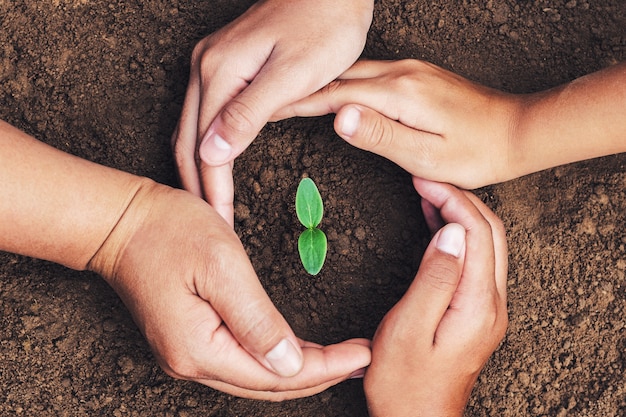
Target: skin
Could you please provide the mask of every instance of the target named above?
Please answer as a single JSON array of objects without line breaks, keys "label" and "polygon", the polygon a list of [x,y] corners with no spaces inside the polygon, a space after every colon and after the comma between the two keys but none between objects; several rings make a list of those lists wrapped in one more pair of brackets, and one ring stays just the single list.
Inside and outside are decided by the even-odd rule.
[{"label": "skin", "polygon": [[[0,200],[0,250],[46,259],[79,270],[87,269],[100,273],[122,298],[165,371],[173,377],[192,380],[234,395],[274,401],[313,395],[347,378],[362,376],[371,359],[370,342],[360,338],[325,347],[296,338],[263,290],[234,231],[207,203],[191,194],[66,154],[33,138],[4,122],[0,122],[0,178],[4,198]],[[428,202],[423,205],[428,223],[433,231],[451,221],[443,230],[456,229],[457,239],[438,231],[426,253],[412,289],[383,320],[373,342],[375,361],[367,372],[365,385],[372,416],[394,409],[385,402],[403,388],[412,391],[405,398],[431,410],[454,404],[443,399],[456,398],[455,411],[461,408],[483,363],[501,338],[506,324],[504,288],[506,261],[501,225],[475,197],[446,185],[416,179],[416,188]],[[292,369],[267,358],[267,352],[284,339],[298,348],[302,364]],[[429,385],[428,396],[419,396],[417,388]],[[280,376],[276,371],[299,372],[294,377]],[[471,356],[473,360],[460,367],[457,360]],[[433,337],[442,342],[431,349]],[[495,290],[492,284],[494,269],[497,276]],[[403,415],[399,408],[393,415]]]},{"label": "skin", "polygon": [[[363,49],[373,13],[373,0],[347,0],[339,2],[332,0],[261,0],[230,24],[199,42],[192,53],[190,78],[180,119],[172,138],[172,145],[182,186],[195,195],[204,197],[231,226],[234,222],[233,207],[234,190],[232,172],[234,159],[245,150],[275,111],[311,94],[337,77],[356,61]],[[223,146],[216,146],[216,136],[222,139],[217,141]]]},{"label": "skin", "polygon": [[309,97],[282,109],[273,116],[274,120],[295,116],[314,116],[336,112],[335,131],[344,139],[355,146],[381,155],[395,162],[415,176],[453,184],[470,189],[511,179],[534,172],[568,163],[626,151],[626,124],[622,113],[626,103],[626,63],[620,63],[547,91],[522,95],[509,94],[482,86],[429,63],[413,60],[394,61],[359,61],[338,79]]},{"label": "skin", "polygon": [[426,221],[434,235],[414,280],[407,292],[385,317],[379,326],[372,343],[372,362],[365,375],[364,384],[370,415],[375,416],[461,416],[480,371],[504,337],[508,323],[506,303],[507,249],[504,229],[500,220],[475,196],[449,185],[414,178],[415,189],[420,193]]},{"label": "skin", "polygon": [[[7,124],[0,121],[0,179],[5,197],[0,203],[0,249],[45,259],[76,269],[88,269],[101,274],[125,302],[164,370],[174,377],[193,380],[234,395],[275,401],[314,394],[350,377],[361,376],[370,359],[369,341],[357,339],[326,347],[297,339],[262,289],[244,251],[230,226],[204,201],[188,193],[68,155],[42,143]],[[453,415],[463,408],[480,369],[504,333],[506,321],[504,289],[488,285],[494,269],[505,275],[501,226],[476,198],[448,186],[416,179],[416,188],[428,202],[423,205],[427,220],[433,232],[445,222],[455,222],[442,230],[461,229],[461,245],[451,245],[447,233],[439,232],[433,240],[437,250],[429,248],[410,291],[381,324],[373,344],[375,359],[366,376],[365,385],[372,416],[393,410],[395,416],[405,412],[397,407],[407,399],[417,406]],[[296,349],[297,360],[282,365],[267,354],[284,339]],[[385,403],[402,389],[411,388],[401,402]],[[457,359],[472,356],[472,360],[460,366]],[[432,319],[443,313],[443,317],[438,323]],[[489,226],[499,233],[485,233]],[[482,299],[470,290],[477,288]],[[450,293],[436,295],[442,288]]]},{"label": "skin", "polygon": [[323,346],[298,339],[265,293],[236,234],[220,215],[205,202],[189,193],[69,155],[42,143],[4,122],[0,122],[0,181],[3,197],[0,201],[0,250],[48,260],[79,270],[87,269],[99,273],[121,297],[153,350],[159,363],[167,373],[177,378],[192,380],[234,395],[276,401],[315,394],[362,371],[370,362],[369,340],[357,339],[329,346]]},{"label": "skin", "polygon": [[[626,127],[622,112],[626,105],[626,63],[618,64],[547,91],[524,95],[512,95],[482,86],[428,63],[412,60],[392,62],[363,61],[356,64],[338,79],[311,96],[282,109],[274,115],[274,119],[296,116],[313,116],[336,112],[335,129],[340,136],[353,145],[388,158],[416,176],[472,188],[503,181],[562,164],[626,151]],[[506,249],[500,222],[474,197],[453,188],[415,178],[415,186],[426,202],[423,207],[428,224],[433,231],[448,222],[463,225],[466,232],[465,258],[440,264],[435,273],[426,273],[434,248],[429,247],[413,284],[405,296],[388,314],[380,325],[372,345],[372,364],[365,375],[365,388],[371,416],[460,416],[481,368],[502,337],[506,323]],[[442,235],[435,235],[436,247]],[[463,272],[455,276],[460,264]]]}]

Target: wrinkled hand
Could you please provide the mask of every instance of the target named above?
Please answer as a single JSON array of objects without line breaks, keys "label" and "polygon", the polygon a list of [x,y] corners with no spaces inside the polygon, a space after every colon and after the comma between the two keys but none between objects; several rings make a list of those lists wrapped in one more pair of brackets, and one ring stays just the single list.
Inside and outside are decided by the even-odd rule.
[{"label": "wrinkled hand", "polygon": [[446,182],[470,189],[511,179],[526,173],[516,157],[522,153],[515,150],[515,131],[517,118],[522,106],[522,98],[473,83],[457,75],[429,63],[413,60],[398,61],[360,61],[336,80],[310,97],[282,109],[273,116],[274,120],[295,116],[314,116],[337,112],[334,129],[344,139],[356,147],[376,153],[393,161],[415,176],[441,182]]},{"label": "wrinkled hand", "polygon": [[414,179],[415,187],[422,197],[425,216],[431,230],[436,233],[427,249],[416,277],[406,294],[383,319],[372,342],[372,363],[365,375],[365,388],[371,416],[413,416],[418,415],[461,416],[479,373],[504,336],[507,325],[506,290],[507,268],[507,253],[504,229],[499,219],[475,196],[449,185]]},{"label": "wrinkled hand", "polygon": [[358,58],[364,46],[373,11],[373,0],[346,0],[338,2],[333,0],[264,0],[258,2],[239,18],[219,31],[202,40],[195,48],[192,56],[190,79],[180,120],[172,139],[176,162],[183,187],[198,196],[203,196],[232,226],[233,222],[233,194],[232,165],[234,158],[246,149],[275,111],[314,92],[341,74]]},{"label": "wrinkled hand", "polygon": [[146,181],[108,238],[89,264],[89,268],[103,275],[124,301],[152,348],[159,363],[166,372],[174,377],[196,381],[234,395],[259,399],[280,400],[311,395],[350,377],[352,373],[368,365],[370,360],[369,341],[354,340],[325,347],[298,339],[265,293],[235,233],[207,203],[189,193]]}]

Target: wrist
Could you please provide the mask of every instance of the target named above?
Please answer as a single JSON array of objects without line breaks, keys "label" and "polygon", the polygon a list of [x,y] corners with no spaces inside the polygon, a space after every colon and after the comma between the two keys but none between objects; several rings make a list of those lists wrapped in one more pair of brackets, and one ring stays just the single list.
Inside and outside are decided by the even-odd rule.
[{"label": "wrist", "polygon": [[85,268],[126,208],[142,180],[133,175],[94,163],[63,152],[37,140],[7,123],[0,122],[0,176],[0,181],[3,185],[3,197],[0,202],[0,249],[57,263],[73,269],[81,270]]},{"label": "wrist", "polygon": [[149,213],[152,205],[153,195],[161,185],[147,178],[138,178],[136,186],[130,194],[125,207],[121,210],[118,218],[111,229],[102,242],[100,246],[88,262],[86,269],[98,273],[111,285],[116,275],[119,263],[124,251],[134,235],[140,229]]},{"label": "wrist", "polygon": [[551,146],[555,142],[542,144],[541,133],[544,127],[540,126],[544,123],[541,116],[545,109],[546,93],[535,93],[518,96],[516,105],[513,113],[511,127],[509,135],[509,159],[512,171],[511,179],[532,173],[554,166],[551,160]]},{"label": "wrist", "polygon": [[379,379],[372,380],[366,375],[364,381],[364,386],[367,402],[370,417],[462,417],[468,400],[476,381],[477,375],[460,376],[455,373],[446,377],[445,372],[439,375],[444,379],[438,382],[432,378],[425,380],[417,381],[414,374],[405,376],[406,384],[395,385],[393,380],[383,381]]},{"label": "wrist", "polygon": [[523,121],[525,102],[524,96],[498,92],[492,95],[487,111],[489,119],[486,124],[490,130],[482,132],[488,140],[487,149],[491,148],[492,158],[498,161],[489,174],[489,179],[483,182],[487,184],[504,182],[518,177],[524,174],[526,161],[524,141],[524,137],[520,133],[520,125]]}]

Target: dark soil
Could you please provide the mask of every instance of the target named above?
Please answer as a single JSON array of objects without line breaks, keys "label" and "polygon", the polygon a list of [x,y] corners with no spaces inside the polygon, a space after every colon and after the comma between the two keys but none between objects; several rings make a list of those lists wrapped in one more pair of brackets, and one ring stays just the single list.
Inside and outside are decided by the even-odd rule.
[{"label": "dark soil", "polygon": [[[626,416],[626,196],[626,156],[620,155],[565,166],[476,191],[504,220],[510,247],[509,301],[510,327],[506,338],[481,375],[468,407],[468,416]],[[271,123],[236,164],[236,228],[269,294],[300,336],[326,344],[352,337],[371,337],[380,319],[402,294],[413,277],[428,237],[409,176],[388,161],[350,147],[333,134],[331,117]],[[121,0],[105,2],[82,0],[0,0],[0,116],[49,144],[82,157],[173,185],[177,184],[169,143],[183,100],[193,44],[241,14],[253,1]],[[158,368],[149,348],[114,292],[97,276],[14,255],[0,253],[0,415],[47,416],[366,416],[361,380],[352,380],[313,397],[276,404],[234,398],[195,383],[173,380]],[[387,59],[413,57],[428,60],[490,86],[514,92],[531,92],[551,87],[623,60],[626,48],[626,4],[623,0],[573,1],[449,1],[429,2],[380,0],[364,56]],[[304,174],[316,180],[327,205],[322,227],[329,237],[329,256],[318,277],[307,276],[300,266],[295,242],[300,229],[292,206],[298,181]]]}]

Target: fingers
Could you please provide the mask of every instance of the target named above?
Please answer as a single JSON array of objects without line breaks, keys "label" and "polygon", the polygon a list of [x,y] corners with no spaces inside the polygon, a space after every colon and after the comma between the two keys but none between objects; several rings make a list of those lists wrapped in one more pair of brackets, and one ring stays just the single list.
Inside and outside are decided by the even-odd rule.
[{"label": "fingers", "polygon": [[249,398],[277,401],[314,395],[338,383],[361,373],[363,368],[369,365],[371,358],[371,354],[368,341],[364,339],[354,339],[337,344],[323,347],[303,341],[302,348],[304,360],[304,367],[298,375],[290,378],[282,378],[268,371],[261,366],[243,350],[238,351],[231,349],[231,354],[227,361],[222,361],[224,367],[220,371],[231,376],[228,380],[217,380],[210,378],[197,377],[191,379],[233,395]]},{"label": "fingers", "polygon": [[[195,332],[189,336],[195,339],[191,353],[194,367],[178,374],[232,394],[264,399],[282,399],[310,395],[349,377],[353,372],[368,365],[370,360],[369,344],[364,340],[324,347],[297,339],[286,321],[274,306],[261,285],[241,245],[235,245],[236,235],[225,225],[215,224],[212,233],[222,238],[213,240],[207,264],[210,268],[208,275],[219,279],[196,280],[195,289],[200,297],[191,319]],[[194,373],[193,369],[208,370],[218,374],[198,372]],[[229,234],[233,239],[221,243]]]},{"label": "fingers", "polygon": [[[416,189],[422,197],[439,210],[442,219],[447,222],[454,222],[462,225],[467,232],[465,256],[462,277],[458,285],[458,297],[455,297],[450,307],[456,310],[464,312],[467,319],[474,317],[470,324],[482,325],[489,322],[488,315],[497,321],[495,335],[505,331],[506,325],[506,294],[507,254],[505,233],[501,221],[475,196],[469,192],[460,190],[450,185],[432,182],[414,177],[413,181]],[[464,330],[470,335],[473,327],[467,326]],[[483,315],[484,320],[479,320],[477,315]]]},{"label": "fingers", "polygon": [[[374,94],[369,97],[364,93],[358,93],[359,89],[352,83],[350,92],[355,91],[354,95],[343,97],[338,93],[317,93],[305,100],[283,109],[272,117],[277,119],[295,116],[313,116],[331,113],[337,113],[334,124],[336,133],[343,139],[355,147],[378,154],[395,163],[413,175],[424,177],[431,177],[438,172],[438,160],[444,152],[445,139],[425,128],[434,124],[432,120],[422,124],[420,129],[414,128],[415,120],[407,120],[411,112],[398,113],[394,108],[401,107],[418,111],[413,104],[404,104],[400,98],[389,99],[386,94],[378,96]],[[367,90],[369,85],[363,82],[363,89]],[[367,103],[365,104],[347,104],[350,102]],[[372,109],[367,105],[376,105]],[[334,95],[341,96],[338,100]],[[386,108],[385,103],[391,103]]]},{"label": "fingers", "polygon": [[445,225],[445,223],[440,214],[437,208],[432,205],[428,200],[421,198],[421,206],[424,217],[432,236],[440,229]]},{"label": "fingers", "polygon": [[299,343],[286,321],[277,310],[262,287],[242,247],[232,229],[228,230],[226,225],[222,225],[223,230],[214,230],[213,233],[229,233],[233,237],[226,242],[223,237],[213,242],[207,265],[211,268],[207,273],[212,277],[198,281],[201,287],[197,288],[199,296],[207,301],[223,320],[234,337],[249,353],[268,369],[284,377],[296,375],[303,367],[303,358]]},{"label": "fingers", "polygon": [[[451,185],[427,181],[414,177],[413,181],[416,189],[420,195],[438,209],[443,220],[460,224],[468,231],[468,243],[466,257],[471,260],[465,267],[466,274],[471,277],[492,276],[495,269],[494,252],[493,244],[489,244],[493,239],[491,227],[477,207],[474,201],[470,200],[464,192]],[[484,262],[477,261],[484,260]]]},{"label": "fingers", "polygon": [[234,162],[231,162],[221,166],[215,167],[211,167],[202,162],[200,168],[200,177],[202,181],[205,199],[220,215],[231,227],[234,227],[234,182],[232,173]]},{"label": "fingers", "polygon": [[[446,312],[455,293],[463,270],[463,263],[465,256],[465,242],[466,232],[464,227],[458,224],[451,223],[439,230],[433,238],[423,257],[420,267],[412,284],[402,299],[394,308],[394,314],[418,327],[417,332],[426,335],[434,335],[442,318]],[[425,342],[432,342],[432,338],[423,337],[418,340]]]},{"label": "fingers", "polygon": [[484,204],[480,200],[477,196],[470,192],[466,192],[467,197],[472,201],[479,210],[483,216],[490,224],[492,231],[495,259],[495,269],[496,279],[495,281],[498,292],[504,305],[506,305],[507,293],[506,288],[507,284],[508,266],[508,247],[506,237],[506,232],[503,224],[500,218]]},{"label": "fingers", "polygon": [[341,108],[350,104],[359,104],[375,110],[395,120],[399,119],[402,113],[398,110],[406,103],[401,95],[394,93],[390,86],[373,79],[337,79],[313,94],[305,98],[278,109],[273,114],[270,120],[280,120],[292,117],[311,117],[325,115],[331,113],[338,113]]},{"label": "fingers", "polygon": [[394,64],[388,61],[368,61],[362,60],[357,62],[335,80],[313,94],[276,111],[272,116],[272,120],[279,120],[292,117],[306,117],[319,116],[331,113],[336,113],[343,107],[349,104],[361,104],[384,114],[393,119],[398,119],[402,113],[400,109],[407,103],[403,95],[394,93],[391,77],[386,77]]},{"label": "fingers", "polygon": [[[282,53],[278,45],[272,52],[267,61],[249,84],[223,106],[211,124],[202,140],[199,150],[201,159],[210,166],[218,166],[230,161],[243,152],[255,138],[274,112],[290,103],[310,94],[326,82],[327,78],[335,75],[323,76],[311,73],[310,60],[302,61],[301,52],[295,53],[290,51]],[[212,96],[208,93],[204,93],[208,97]]]},{"label": "fingers", "polygon": [[413,175],[418,176],[432,175],[431,173],[436,167],[437,156],[441,153],[440,149],[444,144],[444,140],[441,136],[412,128],[389,118],[369,108],[358,105],[348,105],[340,110],[335,119],[335,129],[338,135],[355,147],[375,153],[392,161]]},{"label": "fingers", "polygon": [[[294,87],[304,84],[291,77],[303,73],[296,69],[286,75],[284,71],[279,71],[268,62],[254,80],[223,106],[209,127],[199,146],[199,155],[201,159],[201,178],[205,198],[232,227],[234,223],[234,189],[232,171],[233,160],[246,149],[266,123],[275,109],[310,92],[301,91],[303,87]],[[211,90],[204,93],[203,97],[214,97],[224,93]],[[202,115],[211,114],[213,109],[202,108]],[[210,82],[211,87],[221,82]],[[201,120],[200,127],[204,124]]]},{"label": "fingers", "polygon": [[199,155],[203,162],[210,166],[222,166],[233,160],[237,156],[251,143],[266,122],[263,111],[257,106],[262,103],[254,103],[255,97],[249,98],[250,93],[243,94],[249,87],[248,79],[233,76],[220,71],[216,74],[207,75],[207,71],[203,71],[202,99],[200,103],[200,112],[198,124]]},{"label": "fingers", "polygon": [[196,162],[197,123],[199,100],[199,87],[191,77],[187,90],[180,119],[173,133],[171,141],[173,153],[176,163],[177,170],[182,187],[198,197],[203,197],[203,193]]}]

